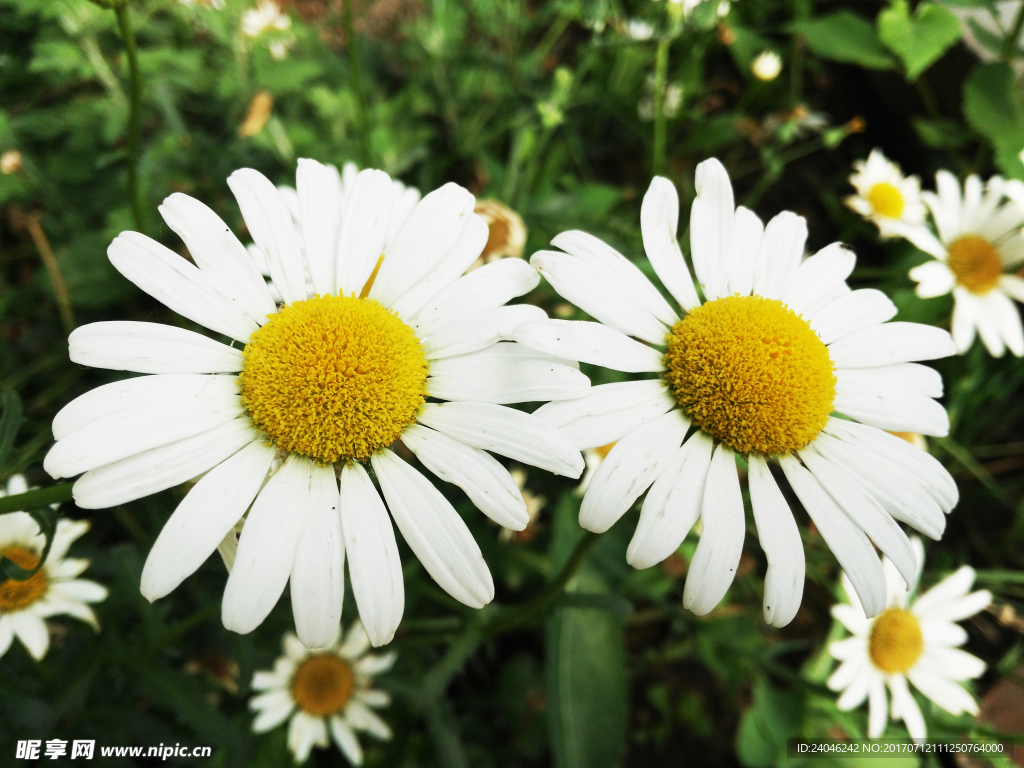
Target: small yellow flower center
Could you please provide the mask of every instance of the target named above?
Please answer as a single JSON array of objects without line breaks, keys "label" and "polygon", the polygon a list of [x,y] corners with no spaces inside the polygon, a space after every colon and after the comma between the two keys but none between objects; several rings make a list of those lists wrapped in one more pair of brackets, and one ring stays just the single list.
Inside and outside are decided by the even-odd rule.
[{"label": "small yellow flower center", "polygon": [[284,451],[296,452],[321,462],[332,463],[342,459],[367,460],[374,452],[393,443],[413,420],[425,399],[428,368],[422,346],[412,329],[374,299],[326,294],[284,307],[251,337],[244,350],[241,383],[242,401],[256,425]]},{"label": "small yellow flower center", "polygon": [[594,449],[597,454],[599,455],[602,460],[606,458],[610,452],[615,446],[616,442],[612,442],[605,445],[600,446]]},{"label": "small yellow flower center", "polygon": [[340,711],[351,699],[354,686],[354,676],[352,668],[346,661],[331,653],[326,653],[309,657],[299,665],[293,676],[291,684],[292,695],[296,703],[303,711],[318,717],[324,717]]},{"label": "small yellow flower center", "polygon": [[888,674],[901,674],[910,670],[922,655],[924,642],[919,622],[913,614],[901,608],[890,607],[877,617],[872,627],[869,638],[869,656],[876,668]]},{"label": "small yellow flower center", "polygon": [[755,451],[768,455],[784,454],[806,447],[826,425],[836,393],[836,377],[828,350],[807,322],[780,301],[756,296],[732,296],[705,303],[672,327],[665,356],[666,378],[682,407],[700,428],[739,452]]},{"label": "small yellow flower center", "polygon": [[[44,596],[48,588],[48,580],[44,569],[40,569],[33,576],[23,581],[8,579],[0,583],[0,614],[17,612],[35,603]],[[5,557],[24,569],[29,570],[35,568],[39,561],[39,554],[27,548],[19,546],[11,546],[0,551],[0,557]]]},{"label": "small yellow flower center", "polygon": [[1002,272],[1002,264],[999,254],[993,245],[984,238],[974,235],[967,235],[957,239],[948,246],[948,256],[947,265],[955,276],[959,284],[976,294],[986,294],[999,283]]},{"label": "small yellow flower center", "polygon": [[897,187],[887,182],[881,182],[872,186],[866,196],[875,213],[886,218],[899,219],[904,211],[905,201],[902,194]]}]

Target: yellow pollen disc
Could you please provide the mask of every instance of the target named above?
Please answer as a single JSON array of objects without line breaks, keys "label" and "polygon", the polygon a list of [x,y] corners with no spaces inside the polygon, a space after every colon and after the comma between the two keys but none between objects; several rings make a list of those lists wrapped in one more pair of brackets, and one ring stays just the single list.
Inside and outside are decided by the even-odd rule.
[{"label": "yellow pollen disc", "polygon": [[341,710],[351,698],[354,686],[354,677],[351,665],[334,654],[322,654],[309,657],[299,665],[294,674],[291,684],[291,692],[296,703],[303,711],[318,717],[328,716]]},{"label": "yellow pollen disc", "polygon": [[924,641],[919,622],[913,614],[901,608],[893,607],[887,609],[877,617],[872,627],[869,638],[869,655],[874,665],[880,670],[888,674],[904,673],[911,669],[921,656],[924,648]]},{"label": "yellow pollen disc", "polygon": [[615,446],[616,442],[612,442],[594,449],[598,454],[602,460],[606,458],[614,446]]},{"label": "yellow pollen disc", "polygon": [[737,451],[777,455],[804,448],[825,427],[835,396],[836,377],[828,350],[806,321],[779,301],[755,296],[732,296],[705,303],[672,327],[665,356],[666,376],[681,406],[701,429]]},{"label": "yellow pollen disc", "polygon": [[[0,582],[0,614],[17,612],[35,603],[45,595],[48,587],[48,582],[44,569],[41,569],[25,581],[18,581],[10,579]],[[22,546],[13,546],[0,550],[0,557],[5,557],[24,569],[29,570],[35,568],[39,561],[39,554]]]},{"label": "yellow pollen disc", "polygon": [[428,367],[421,344],[412,329],[375,300],[350,296],[325,295],[287,305],[251,336],[243,352],[243,370],[240,377],[242,401],[256,425],[284,451],[295,452],[321,462],[333,463],[341,459],[367,460],[374,452],[393,443],[413,420],[425,399]]},{"label": "yellow pollen disc", "polygon": [[1002,273],[1002,263],[998,252],[990,242],[976,235],[966,235],[956,240],[948,246],[948,256],[947,265],[955,276],[959,284],[976,294],[986,294],[997,285]]},{"label": "yellow pollen disc", "polygon": [[881,182],[872,186],[866,196],[874,211],[879,215],[886,218],[899,219],[904,211],[905,201],[902,194],[897,187],[887,182]]}]

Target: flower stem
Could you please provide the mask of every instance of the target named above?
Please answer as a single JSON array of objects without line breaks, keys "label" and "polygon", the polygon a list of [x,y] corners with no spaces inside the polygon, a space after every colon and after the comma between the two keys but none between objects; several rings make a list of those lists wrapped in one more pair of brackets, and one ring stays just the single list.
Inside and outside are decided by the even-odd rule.
[{"label": "flower stem", "polygon": [[670,39],[663,39],[658,42],[656,53],[654,96],[654,139],[653,162],[653,175],[663,174],[666,154],[666,133],[665,96],[667,85],[667,79]]},{"label": "flower stem", "polygon": [[50,279],[58,306],[62,323],[66,334],[70,335],[75,328],[75,322],[69,294],[66,283],[61,272],[56,258],[41,226],[38,215],[31,215],[27,217],[26,227],[35,245]]},{"label": "flower stem", "polygon": [[139,180],[138,168],[141,125],[141,79],[138,66],[138,53],[127,4],[119,4],[114,8],[128,61],[130,88],[130,106],[128,132],[128,152],[129,156],[128,175],[128,188],[135,225],[140,231],[144,231],[144,209]]},{"label": "flower stem", "polygon": [[356,36],[355,36],[353,16],[353,0],[343,0],[343,21],[346,45],[346,50],[348,55],[351,85],[354,92],[356,103],[356,120],[360,138],[361,158],[364,167],[369,167],[373,165],[367,120],[367,110],[361,74]]},{"label": "flower stem", "polygon": [[46,507],[51,504],[64,502],[72,499],[72,482],[66,482],[16,495],[7,496],[0,498],[0,514],[21,511],[27,511]]}]

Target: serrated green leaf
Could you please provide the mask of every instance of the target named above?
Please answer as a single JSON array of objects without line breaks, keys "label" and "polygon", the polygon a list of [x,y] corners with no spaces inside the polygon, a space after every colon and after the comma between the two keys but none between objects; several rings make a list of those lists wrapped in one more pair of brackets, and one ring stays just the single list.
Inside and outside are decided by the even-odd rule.
[{"label": "serrated green leaf", "polygon": [[882,45],[874,28],[869,21],[852,12],[844,10],[816,18],[800,21],[790,25],[789,31],[802,36],[810,50],[820,57],[841,62],[859,65],[870,69],[887,70],[895,68],[896,62]]},{"label": "serrated green leaf", "polygon": [[952,12],[932,2],[921,2],[912,16],[906,0],[897,0],[891,7],[882,11],[877,18],[878,36],[882,43],[895,53],[903,63],[908,81],[913,82],[950,47],[960,39],[961,31],[959,22]]},{"label": "serrated green leaf", "polygon": [[1024,99],[1017,85],[1014,71],[1007,65],[999,62],[977,66],[964,85],[963,109],[968,123],[991,142],[995,150],[996,163],[1005,174],[1014,178],[1024,179],[1024,163],[1020,161],[1019,153],[1024,147]]}]

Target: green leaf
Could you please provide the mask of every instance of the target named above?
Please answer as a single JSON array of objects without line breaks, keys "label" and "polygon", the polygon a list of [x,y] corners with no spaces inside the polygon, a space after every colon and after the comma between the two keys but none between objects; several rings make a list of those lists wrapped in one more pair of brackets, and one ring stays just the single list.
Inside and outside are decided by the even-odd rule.
[{"label": "green leaf", "polygon": [[936,119],[914,118],[912,122],[915,130],[923,143],[930,147],[938,149],[948,149],[963,146],[970,138],[969,131],[956,121],[947,119]]},{"label": "green leaf", "polygon": [[816,18],[800,21],[789,25],[789,31],[802,36],[811,51],[820,57],[845,63],[855,64],[871,69],[886,70],[895,68],[896,62],[880,43],[875,30],[869,21],[849,11],[844,10]]},{"label": "green leaf", "polygon": [[1024,180],[1024,165],[1018,155],[1024,147],[1024,100],[1016,83],[1014,72],[1008,65],[1001,63],[991,63],[976,67],[964,85],[964,112],[968,123],[991,142],[995,151],[995,162],[1007,176]]},{"label": "green leaf", "polygon": [[748,768],[765,768],[779,763],[786,755],[786,742],[788,738],[798,735],[804,707],[803,697],[798,692],[781,690],[772,686],[763,678],[757,678],[754,685],[752,705],[743,715],[736,737],[736,750],[739,761]]},{"label": "green leaf", "polygon": [[4,466],[7,458],[13,448],[17,433],[24,420],[21,401],[17,392],[11,388],[5,386],[0,392],[0,407],[2,411],[0,415],[0,469]]},{"label": "green leaf", "polygon": [[961,31],[959,22],[952,12],[931,2],[921,2],[912,17],[906,0],[897,0],[891,7],[882,11],[877,18],[878,35],[882,42],[898,56],[904,64],[907,80],[913,82],[950,47],[960,39]]}]

